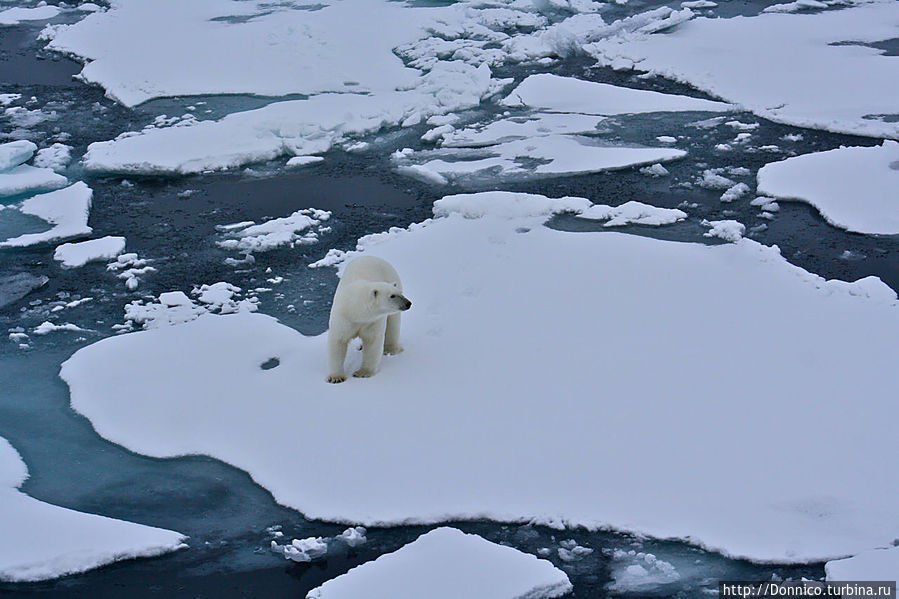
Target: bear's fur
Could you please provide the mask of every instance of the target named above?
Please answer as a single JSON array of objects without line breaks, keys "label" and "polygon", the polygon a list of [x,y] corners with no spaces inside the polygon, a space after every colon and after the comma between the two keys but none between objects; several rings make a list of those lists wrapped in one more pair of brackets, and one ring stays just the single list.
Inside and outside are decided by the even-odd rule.
[{"label": "bear's fur", "polygon": [[328,340],[329,373],[326,380],[331,383],[339,383],[346,380],[344,365],[348,344],[353,338],[360,337],[363,345],[363,361],[361,367],[353,375],[357,377],[370,377],[376,373],[382,354],[397,354],[404,350],[399,344],[400,312],[410,309],[412,303],[402,295],[402,285],[395,269],[385,260],[369,256],[363,256],[355,259],[348,264],[336,289],[330,314]]}]

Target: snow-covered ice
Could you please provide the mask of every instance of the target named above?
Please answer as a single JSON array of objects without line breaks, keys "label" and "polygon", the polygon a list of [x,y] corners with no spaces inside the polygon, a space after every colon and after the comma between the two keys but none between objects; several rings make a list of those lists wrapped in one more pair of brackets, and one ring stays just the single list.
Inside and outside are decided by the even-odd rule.
[{"label": "snow-covered ice", "polygon": [[825,564],[826,577],[828,581],[895,581],[899,568],[899,547],[894,546],[889,548],[875,549],[865,552],[850,558],[830,561]]},{"label": "snow-covered ice", "polygon": [[895,98],[899,97],[899,77],[895,76],[895,58],[865,44],[895,38],[899,15],[899,3],[888,1],[867,3],[816,14],[764,14],[753,17],[715,18],[696,18],[662,34],[634,34],[609,37],[584,46],[584,50],[604,64],[614,66],[623,64],[685,83],[743,107],[758,115],[776,122],[837,132],[878,137],[899,138],[899,122],[885,117],[897,113]]},{"label": "snow-covered ice", "polygon": [[65,188],[31,197],[24,201],[19,208],[21,212],[38,217],[53,225],[49,230],[39,233],[25,234],[0,242],[0,247],[23,247],[41,243],[53,242],[63,239],[88,235],[93,231],[87,224],[91,205],[92,191],[85,183],[80,181]]},{"label": "snow-covered ice", "polygon": [[747,184],[741,182],[729,187],[720,197],[721,202],[729,203],[741,198],[751,191]]},{"label": "snow-covered ice", "polygon": [[66,186],[68,182],[66,178],[50,169],[21,164],[0,172],[0,197],[54,190]]},{"label": "snow-covered ice", "polygon": [[769,163],[758,171],[758,192],[781,199],[801,200],[817,208],[828,222],[835,226],[855,232],[874,234],[899,234],[899,141],[886,140],[880,146],[866,147],[842,147],[837,149],[792,157],[780,162]]},{"label": "snow-covered ice", "polygon": [[37,21],[50,19],[58,15],[60,10],[57,6],[51,5],[44,5],[31,8],[19,7],[10,8],[6,10],[0,11],[0,25],[15,25],[25,21]]},{"label": "snow-covered ice", "polygon": [[672,564],[659,558],[654,554],[632,550],[628,551],[617,549],[612,552],[611,572],[612,580],[609,586],[610,590],[618,592],[645,592],[679,580],[680,575]]},{"label": "snow-covered ice", "polygon": [[68,145],[60,143],[55,143],[38,151],[34,161],[34,166],[44,168],[48,168],[57,172],[65,170],[71,160],[71,153],[72,147]]},{"label": "snow-covered ice", "polygon": [[703,220],[702,225],[711,228],[703,235],[706,237],[716,237],[731,242],[736,242],[743,238],[745,231],[745,225],[735,220],[714,220],[716,221]]},{"label": "snow-covered ice", "polygon": [[37,145],[32,142],[25,140],[21,140],[0,144],[0,172],[6,171],[27,161],[32,157],[37,149]]},{"label": "snow-covered ice", "polygon": [[[617,233],[569,233],[543,227],[546,197],[533,216],[492,216],[487,193],[477,219],[471,196],[463,203],[468,219],[445,204],[443,217],[360,240],[360,249],[394,263],[415,306],[403,319],[403,355],[386,357],[377,376],[336,386],[326,384],[326,336],[306,337],[263,314],[204,315],[187,323],[108,338],[77,351],[61,368],[75,409],[89,418],[99,435],[139,453],[159,457],[206,453],[245,470],[280,502],[314,518],[365,525],[438,522],[469,518],[623,529],[660,538],[681,538],[730,555],[762,560],[799,562],[837,558],[890,544],[899,525],[899,510],[894,500],[899,471],[894,455],[899,319],[895,293],[873,276],[856,283],[826,281],[786,262],[775,249],[747,240],[712,246],[664,241]],[[538,439],[565,440],[564,460]],[[260,368],[274,356],[281,361],[275,368]],[[660,492],[678,500],[659,502]],[[217,398],[211,418],[208,397]],[[301,438],[303,457],[294,456]]]},{"label": "snow-covered ice", "polygon": [[398,550],[361,565],[309,592],[306,599],[420,599],[424,597],[431,599],[518,599],[522,598],[541,599],[563,596],[572,590],[572,586],[566,574],[547,561],[506,546],[495,544],[475,535],[463,533],[457,529],[444,527],[430,531]]},{"label": "snow-covered ice", "polygon": [[123,559],[155,556],[182,548],[186,539],[180,533],[132,523],[55,506],[32,498],[17,489],[28,477],[27,468],[17,452],[5,439],[0,438],[0,547],[0,580],[14,582],[45,580],[85,571]]},{"label": "snow-covered ice", "polygon": [[724,103],[646,90],[640,90],[549,74],[530,75],[501,102],[507,106],[524,106],[550,112],[575,113],[595,115],[612,115],[657,112],[697,111],[719,112],[735,110],[734,106]]},{"label": "snow-covered ice", "polygon": [[126,238],[118,236],[107,236],[102,238],[75,243],[66,243],[57,247],[54,253],[54,259],[60,262],[62,266],[70,268],[80,267],[91,261],[114,259],[125,250]]},{"label": "snow-covered ice", "polygon": [[669,209],[656,207],[634,201],[630,201],[616,207],[601,205],[594,205],[577,215],[581,218],[600,220],[606,220],[605,227],[621,226],[626,224],[659,225],[671,224],[685,219],[688,215],[680,209]]},{"label": "snow-covered ice", "polygon": [[317,242],[324,223],[331,217],[330,212],[311,208],[297,211],[286,217],[273,219],[259,224],[253,222],[239,223],[219,227],[229,238],[218,242],[218,245],[226,249],[238,250],[245,253],[262,252],[286,245],[309,244]]},{"label": "snow-covered ice", "polygon": [[[393,154],[394,161],[400,173],[434,183],[444,181],[490,179],[517,179],[601,172],[676,160],[687,155],[685,151],[672,148],[654,148],[601,145],[593,138],[574,135],[549,135],[541,137],[521,139],[497,144],[488,147],[463,151],[453,150],[439,150],[409,154]],[[414,160],[423,162],[410,164]]]},{"label": "snow-covered ice", "polygon": [[598,125],[605,119],[600,116],[581,114],[534,113],[526,115],[503,118],[485,125],[475,126],[457,130],[448,125],[442,127],[450,127],[441,137],[441,147],[482,147],[513,140],[547,136],[555,134],[579,134],[595,132]]}]

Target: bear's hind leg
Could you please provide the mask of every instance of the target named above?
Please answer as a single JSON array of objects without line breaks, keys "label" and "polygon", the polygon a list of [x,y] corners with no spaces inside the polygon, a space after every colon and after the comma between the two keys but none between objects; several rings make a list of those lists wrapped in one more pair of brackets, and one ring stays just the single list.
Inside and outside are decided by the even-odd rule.
[{"label": "bear's hind leg", "polygon": [[373,376],[377,372],[380,360],[384,350],[384,345],[386,324],[383,320],[372,324],[362,330],[359,335],[363,343],[363,361],[361,366],[352,376],[364,378]]},{"label": "bear's hind leg", "polygon": [[397,313],[388,316],[387,320],[384,344],[384,349],[383,353],[387,355],[392,355],[401,353],[404,349],[399,342],[399,338],[401,318],[401,314]]}]

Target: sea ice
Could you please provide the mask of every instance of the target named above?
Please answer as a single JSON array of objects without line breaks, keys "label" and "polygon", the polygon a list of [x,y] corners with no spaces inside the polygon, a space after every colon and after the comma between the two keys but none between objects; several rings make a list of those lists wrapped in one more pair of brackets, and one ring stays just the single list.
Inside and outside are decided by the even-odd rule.
[{"label": "sea ice", "polygon": [[0,25],[15,25],[25,21],[34,21],[47,20],[52,18],[59,14],[60,10],[57,6],[51,5],[45,5],[31,8],[15,7],[0,11]]},{"label": "sea ice", "polygon": [[361,565],[309,592],[306,599],[352,599],[363,597],[370,599],[457,599],[463,597],[467,599],[538,599],[559,597],[570,592],[572,587],[567,575],[549,562],[507,546],[495,544],[475,535],[463,533],[457,529],[444,527],[433,530],[398,550]]},{"label": "sea ice", "polygon": [[703,226],[711,227],[704,235],[706,237],[716,237],[731,242],[736,242],[743,238],[745,231],[745,225],[735,220],[717,220],[713,221],[703,220],[702,222]]},{"label": "sea ice", "polygon": [[0,144],[0,172],[6,171],[27,161],[32,157],[37,149],[37,145],[32,142],[25,140],[21,140]]},{"label": "sea ice", "polygon": [[880,146],[866,147],[848,147],[797,156],[765,165],[758,173],[758,192],[781,199],[805,201],[815,207],[830,224],[853,232],[891,235],[899,232],[899,142],[886,140]]},{"label": "sea ice", "polygon": [[286,245],[310,244],[317,242],[324,225],[331,215],[328,211],[310,208],[297,211],[286,217],[274,219],[258,224],[252,222],[225,225],[221,228],[230,238],[218,242],[218,246],[228,249],[237,250],[245,253],[262,252]]},{"label": "sea ice", "polygon": [[507,106],[525,106],[550,112],[575,113],[597,115],[612,115],[657,112],[698,111],[719,112],[735,110],[733,105],[707,100],[646,90],[640,90],[549,74],[530,75],[501,102]]},{"label": "sea ice", "polygon": [[23,164],[0,172],[0,197],[39,192],[58,189],[66,186],[68,182],[66,178],[47,168],[38,168]]},{"label": "sea ice", "polygon": [[66,188],[34,196],[24,201],[19,208],[21,212],[38,217],[53,225],[49,230],[39,233],[25,234],[0,242],[0,247],[22,247],[69,238],[88,235],[93,231],[87,224],[91,205],[92,191],[85,183],[80,181]]},{"label": "sea ice", "polygon": [[[207,454],[245,470],[280,502],[316,519],[372,525],[479,519],[622,529],[659,538],[680,538],[729,555],[759,560],[801,562],[831,559],[890,545],[899,527],[895,490],[899,475],[894,449],[899,322],[895,292],[872,276],[856,283],[827,281],[788,263],[776,250],[747,239],[716,245],[672,242],[619,233],[566,232],[545,228],[547,197],[532,211],[520,206],[508,217],[491,214],[494,194],[471,195],[459,204],[464,214],[444,203],[441,218],[361,239],[358,251],[388,259],[401,274],[413,307],[403,318],[403,354],[385,358],[378,376],[334,386],[326,383],[326,335],[307,337],[265,315],[244,311],[225,316],[206,314],[189,322],[108,338],[77,351],[61,368],[73,405],[104,438],[151,457]],[[566,439],[564,459],[533,439]],[[305,459],[283,459],[294,452],[302,438]],[[824,472],[827,476],[797,477],[796,472]],[[215,397],[215,417],[210,419],[208,397]],[[358,253],[328,256],[330,264]],[[349,357],[351,369],[361,358],[355,350]],[[571,200],[563,200],[558,210],[571,210]],[[279,365],[262,369],[275,356]]]},{"label": "sea ice", "polygon": [[14,448],[5,439],[0,438],[0,557],[0,580],[10,582],[24,582],[50,579],[81,572],[124,559],[155,556],[182,548],[186,538],[177,532],[141,525],[55,506],[32,498],[17,489],[28,477],[27,467]]},{"label": "sea ice", "polygon": [[[715,18],[696,18],[662,34],[634,34],[606,38],[584,46],[584,50],[606,65],[629,63],[635,68],[682,82],[739,105],[760,116],[776,122],[837,132],[878,137],[899,138],[899,122],[885,117],[896,113],[895,98],[899,97],[899,77],[895,76],[895,58],[863,44],[895,38],[899,15],[899,3],[889,1],[868,3],[812,14],[764,14],[753,17]],[[708,51],[725,47],[728,51]]]},{"label": "sea ice", "polygon": [[827,581],[894,581],[899,571],[899,547],[894,546],[889,548],[877,549],[864,552],[848,559],[834,560],[826,563],[825,568]]},{"label": "sea ice", "polygon": [[48,168],[57,172],[65,170],[71,160],[71,154],[72,146],[60,143],[55,143],[50,146],[39,150],[34,160],[34,166],[44,168]]},{"label": "sea ice", "polygon": [[103,238],[74,243],[66,243],[57,247],[54,254],[54,259],[62,263],[64,267],[73,268],[82,266],[88,262],[115,258],[124,251],[126,241],[125,237],[108,236]]},{"label": "sea ice", "polygon": [[669,209],[656,207],[634,201],[630,201],[616,207],[601,205],[594,205],[577,215],[581,218],[600,220],[606,220],[605,227],[621,226],[626,224],[659,225],[671,224],[685,219],[688,215],[680,209]]}]

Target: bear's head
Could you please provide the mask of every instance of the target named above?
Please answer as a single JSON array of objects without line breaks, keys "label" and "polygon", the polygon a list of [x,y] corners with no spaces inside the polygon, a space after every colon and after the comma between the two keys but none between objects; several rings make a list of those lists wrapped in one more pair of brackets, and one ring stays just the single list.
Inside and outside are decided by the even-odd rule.
[{"label": "bear's head", "polygon": [[394,284],[378,282],[373,282],[368,284],[371,304],[376,312],[380,314],[391,314],[402,311],[408,310],[413,303],[405,297]]}]

